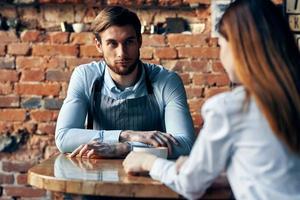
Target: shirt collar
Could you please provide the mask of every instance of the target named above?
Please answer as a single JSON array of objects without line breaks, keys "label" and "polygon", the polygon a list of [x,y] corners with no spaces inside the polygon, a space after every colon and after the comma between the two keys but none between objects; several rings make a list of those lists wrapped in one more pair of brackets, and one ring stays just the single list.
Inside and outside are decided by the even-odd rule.
[{"label": "shirt collar", "polygon": [[[109,88],[110,91],[115,92],[121,92],[121,90],[117,87],[115,83],[112,79],[109,73],[108,67],[109,66],[105,65],[104,78],[105,85]],[[145,78],[145,71],[144,67],[142,63],[140,63],[138,67],[141,67],[142,71],[142,73],[139,79],[135,84],[136,85],[128,87],[123,91],[127,90],[130,90],[135,91],[142,83],[142,82]]]}]

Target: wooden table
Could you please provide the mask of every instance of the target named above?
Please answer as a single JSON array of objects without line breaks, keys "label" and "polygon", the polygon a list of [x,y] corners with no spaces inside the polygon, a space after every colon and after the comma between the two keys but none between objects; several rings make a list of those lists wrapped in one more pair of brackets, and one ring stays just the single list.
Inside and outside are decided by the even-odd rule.
[{"label": "wooden table", "polygon": [[[90,195],[116,197],[125,197],[130,198],[134,197],[141,198],[149,198],[153,197],[160,198],[171,198],[175,199],[180,197],[179,195],[161,183],[152,179],[148,176],[135,176],[127,175],[123,169],[122,164],[123,160],[117,159],[100,159],[70,158],[62,154],[59,154],[35,166],[28,171],[28,183],[33,186],[55,192],[83,195]],[[231,194],[226,190],[221,190],[218,183],[210,193],[208,190],[208,197],[212,198],[216,197],[229,198]],[[216,194],[216,187],[218,192]],[[224,186],[223,182],[221,186]]]}]

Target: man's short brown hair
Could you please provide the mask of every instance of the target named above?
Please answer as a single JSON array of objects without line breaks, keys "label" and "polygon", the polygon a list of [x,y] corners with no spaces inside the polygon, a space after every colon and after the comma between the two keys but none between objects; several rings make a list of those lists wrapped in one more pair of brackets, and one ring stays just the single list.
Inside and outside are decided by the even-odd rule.
[{"label": "man's short brown hair", "polygon": [[137,38],[141,38],[141,24],[139,19],[137,15],[133,12],[126,8],[119,6],[108,6],[101,11],[94,20],[91,26],[91,29],[95,35],[96,39],[100,41],[101,43],[101,39],[99,35],[99,34],[107,29],[112,26],[119,26],[132,25],[135,30],[137,37]]}]

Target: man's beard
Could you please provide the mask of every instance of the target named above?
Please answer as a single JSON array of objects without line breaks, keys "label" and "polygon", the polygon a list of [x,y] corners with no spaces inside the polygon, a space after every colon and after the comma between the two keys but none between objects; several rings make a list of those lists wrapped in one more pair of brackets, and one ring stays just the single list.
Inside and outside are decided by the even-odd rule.
[{"label": "man's beard", "polygon": [[129,66],[126,67],[125,70],[121,70],[119,67],[110,65],[107,61],[106,63],[105,57],[104,59],[105,61],[107,66],[115,73],[119,75],[124,76],[131,74],[136,68],[138,66],[139,58],[136,59],[134,63]]}]

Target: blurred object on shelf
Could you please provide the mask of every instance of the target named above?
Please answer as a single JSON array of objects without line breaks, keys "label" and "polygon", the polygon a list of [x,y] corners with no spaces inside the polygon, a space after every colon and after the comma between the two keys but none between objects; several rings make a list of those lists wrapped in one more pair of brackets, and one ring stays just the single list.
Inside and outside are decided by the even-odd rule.
[{"label": "blurred object on shelf", "polygon": [[68,23],[64,21],[65,22],[61,22],[61,31],[64,32],[73,32],[73,29],[72,24],[68,24]]},{"label": "blurred object on shelf", "polygon": [[189,30],[187,21],[185,19],[181,18],[167,18],[166,21],[166,33],[181,33]]},{"label": "blurred object on shelf", "polygon": [[0,30],[8,30],[9,27],[7,25],[7,21],[6,17],[5,17],[0,14]]},{"label": "blurred object on shelf", "polygon": [[73,26],[72,27],[74,31],[74,32],[78,33],[86,31],[85,30],[85,24],[83,23],[75,23],[71,25]]},{"label": "blurred object on shelf", "polygon": [[15,133],[10,133],[9,131],[0,134],[0,152],[12,152],[16,151],[19,147],[21,145],[25,144],[27,140],[29,137],[29,131],[28,133],[27,129],[20,129]]}]

